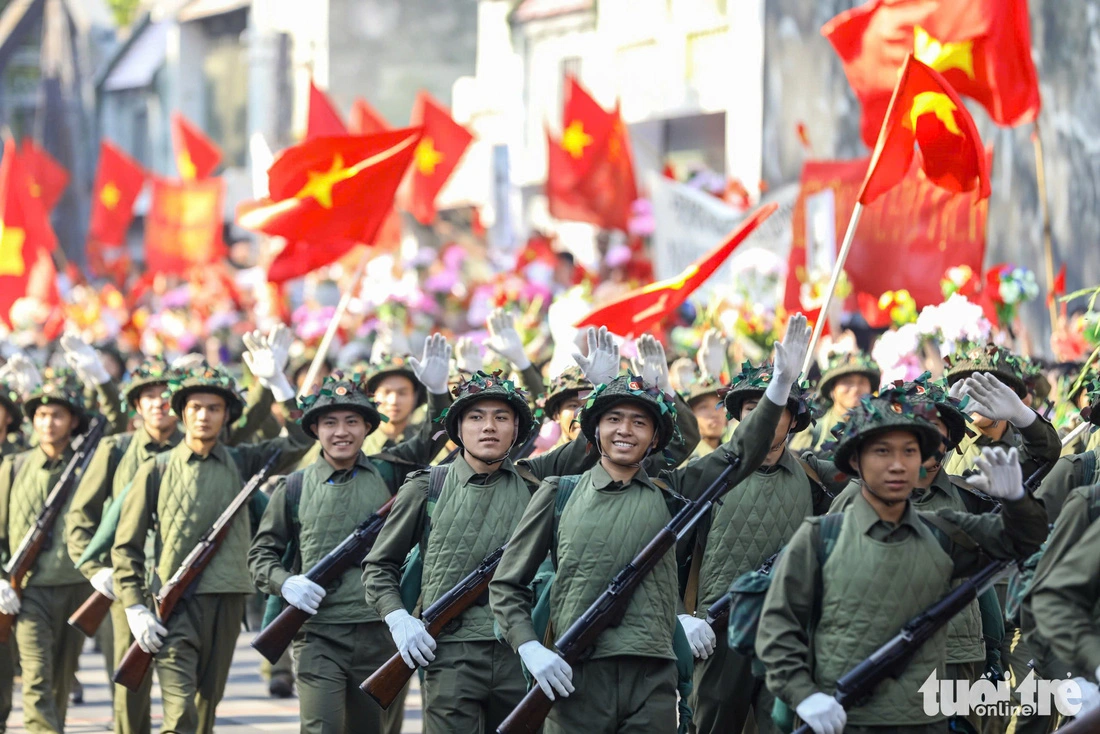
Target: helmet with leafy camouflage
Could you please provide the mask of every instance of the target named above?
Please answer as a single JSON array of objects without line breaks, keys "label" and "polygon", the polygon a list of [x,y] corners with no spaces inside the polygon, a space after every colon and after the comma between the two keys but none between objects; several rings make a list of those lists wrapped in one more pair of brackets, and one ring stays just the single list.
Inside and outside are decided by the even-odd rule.
[{"label": "helmet with leafy camouflage", "polygon": [[825,400],[831,400],[831,394],[836,383],[840,378],[851,375],[862,375],[867,377],[870,382],[872,393],[878,388],[881,380],[881,368],[865,353],[860,351],[840,354],[831,357],[818,384],[818,392]]},{"label": "helmet with leafy camouflage", "polygon": [[[742,365],[740,373],[733,378],[729,387],[724,389],[724,401],[727,412],[727,418],[740,420],[744,403],[753,400],[759,401],[763,396],[773,376],[773,364],[769,361],[757,367],[746,361]],[[812,421],[812,413],[809,401],[809,383],[793,384],[786,405],[792,416],[791,433],[797,433],[809,427]]]},{"label": "helmet with leafy camouflage", "polygon": [[33,421],[35,413],[40,406],[58,404],[63,405],[77,418],[77,426],[73,431],[74,435],[82,433],[87,429],[90,422],[84,395],[84,385],[74,371],[68,368],[50,368],[45,369],[42,374],[42,382],[23,403],[23,409],[27,419]]},{"label": "helmet with leafy camouflage", "polygon": [[480,401],[492,399],[506,402],[514,411],[518,422],[517,433],[512,445],[521,445],[535,428],[534,415],[528,403],[528,394],[511,380],[504,377],[502,372],[486,373],[479,370],[467,380],[463,379],[452,391],[456,399],[440,416],[452,441],[462,447],[460,424],[464,413],[474,404]]},{"label": "helmet with leafy camouflage", "polygon": [[858,405],[849,411],[847,420],[834,426],[832,433],[837,442],[835,464],[839,470],[853,476],[858,475],[851,462],[865,441],[881,434],[902,430],[914,433],[920,443],[922,462],[935,454],[940,450],[942,435],[929,419],[936,415],[936,409],[932,402],[927,400],[914,401],[903,389],[887,388],[880,391],[876,397],[864,396]]},{"label": "helmet with leafy camouflage", "polygon": [[123,407],[132,410],[136,410],[141,392],[146,388],[152,386],[158,386],[166,387],[170,381],[172,370],[166,361],[159,357],[152,356],[145,359],[137,369],[133,371],[130,381],[124,386],[123,399]]},{"label": "helmet with leafy camouflage", "polygon": [[973,346],[945,359],[948,369],[946,373],[948,385],[952,385],[976,373],[982,372],[991,374],[1014,391],[1021,399],[1027,397],[1027,390],[1024,379],[1024,365],[1023,360],[1006,348],[992,344],[982,346]]},{"label": "helmet with leafy camouflage", "polygon": [[1025,356],[1021,358],[1022,368],[1022,376],[1026,389],[1039,401],[1044,401],[1049,397],[1052,390],[1051,383],[1044,373],[1042,364],[1034,359]]},{"label": "helmet with leafy camouflage", "polygon": [[894,388],[903,391],[914,403],[927,402],[933,405],[940,419],[947,428],[946,449],[950,451],[959,445],[968,432],[968,425],[971,420],[965,409],[968,398],[961,400],[951,397],[942,381],[932,380],[931,373],[926,371],[912,382],[895,381]]},{"label": "helmet with leafy camouflage", "polygon": [[325,413],[337,410],[353,411],[360,414],[369,426],[367,435],[374,432],[381,423],[389,420],[380,413],[372,397],[363,388],[363,374],[357,373],[347,376],[342,371],[334,371],[329,375],[312,391],[301,396],[298,401],[298,406],[303,412],[299,422],[305,432],[313,438],[317,438],[314,426]]},{"label": "helmet with leafy camouflage", "polygon": [[7,431],[13,431],[18,430],[22,422],[23,410],[22,405],[22,401],[18,392],[14,387],[6,382],[0,381],[0,403],[4,408],[8,417]]},{"label": "helmet with leafy camouflage", "polygon": [[624,402],[631,402],[641,405],[652,417],[657,428],[658,441],[653,450],[662,451],[679,432],[676,423],[676,406],[657,386],[646,384],[641,377],[628,373],[618,376],[609,382],[598,386],[590,393],[580,414],[581,430],[590,443],[598,444],[597,431],[601,416],[615,406]]},{"label": "helmet with leafy camouflage", "polygon": [[409,361],[409,356],[395,356],[385,355],[380,363],[374,366],[374,370],[369,376],[366,383],[366,391],[373,396],[376,392],[381,382],[391,376],[399,376],[407,378],[413,385],[416,396],[416,406],[423,404],[426,400],[426,390],[417,377]]},{"label": "helmet with leafy camouflage", "polygon": [[556,420],[563,404],[574,398],[578,398],[583,393],[593,389],[593,385],[585,378],[582,370],[575,365],[567,368],[549,383],[547,394],[542,405],[545,415],[552,419]]},{"label": "helmet with leafy camouflage", "polygon": [[168,382],[168,391],[170,395],[170,404],[173,411],[181,418],[188,396],[197,393],[212,393],[220,396],[225,400],[228,416],[226,426],[236,421],[243,414],[244,402],[239,393],[235,382],[231,375],[221,369],[211,366],[205,362],[187,370],[174,370]]},{"label": "helmet with leafy camouflage", "polygon": [[1081,415],[1093,425],[1100,426],[1100,380],[1092,380],[1084,383],[1083,388],[1086,392],[1088,401],[1088,405],[1081,411]]},{"label": "helmet with leafy camouflage", "polygon": [[708,377],[704,377],[692,382],[688,390],[681,392],[680,396],[688,406],[694,408],[698,402],[708,399],[713,399],[714,405],[722,404],[720,394],[723,387],[720,382]]}]

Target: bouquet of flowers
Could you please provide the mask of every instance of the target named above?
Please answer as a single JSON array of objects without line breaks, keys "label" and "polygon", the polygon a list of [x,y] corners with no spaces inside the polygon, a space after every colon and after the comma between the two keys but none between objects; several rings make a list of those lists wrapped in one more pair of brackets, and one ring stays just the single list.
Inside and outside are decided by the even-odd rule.
[{"label": "bouquet of flowers", "polygon": [[917,321],[918,314],[915,300],[906,288],[895,291],[887,291],[880,296],[877,304],[880,311],[888,313],[893,326],[897,328],[907,324],[911,324]]},{"label": "bouquet of flowers", "polygon": [[1019,305],[1039,297],[1039,288],[1034,273],[1025,268],[1004,264],[990,268],[986,274],[984,291],[992,303],[1000,325],[1009,326],[1015,319]]},{"label": "bouquet of flowers", "polygon": [[939,344],[941,356],[946,356],[955,352],[959,343],[986,343],[989,339],[992,329],[990,322],[985,318],[981,306],[972,302],[958,292],[954,292],[944,303],[923,308],[916,320],[916,331],[923,336],[935,340]]}]

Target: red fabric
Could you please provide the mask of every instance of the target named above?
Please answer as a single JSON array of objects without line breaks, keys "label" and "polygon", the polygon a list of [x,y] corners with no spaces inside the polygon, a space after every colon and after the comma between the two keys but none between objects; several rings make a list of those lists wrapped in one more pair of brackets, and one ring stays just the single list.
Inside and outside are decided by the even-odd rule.
[{"label": "red fabric", "polygon": [[89,237],[91,243],[110,245],[121,245],[125,243],[126,234],[133,217],[133,206],[144,185],[146,174],[142,167],[109,141],[101,140],[99,159],[93,191],[92,210]]},{"label": "red fabric", "polygon": [[180,177],[186,180],[207,179],[219,165],[222,158],[222,150],[204,132],[178,112],[173,112],[171,119],[172,141]]},{"label": "red fabric", "polygon": [[1027,0],[874,0],[833,17],[821,30],[839,55],[849,81],[863,107],[862,136],[867,146],[872,146],[882,123],[898,71],[908,54],[915,51],[918,58],[942,74],[959,93],[979,101],[998,125],[1013,126],[1036,120],[1041,105],[1036,71],[1032,60]]},{"label": "red fabric", "polygon": [[1067,265],[1063,263],[1053,281],[1053,290],[1048,294],[1047,301],[1048,308],[1053,305],[1056,299],[1060,296],[1066,294],[1066,279]]},{"label": "red fabric", "polygon": [[933,184],[956,193],[977,189],[981,198],[989,197],[990,189],[985,153],[973,120],[956,93],[938,73],[910,55],[903,68],[873,153],[867,178],[858,198],[865,206],[902,181],[907,174],[914,157],[914,144],[921,150],[917,158],[925,175]]},{"label": "red fabric", "polygon": [[777,210],[778,204],[771,203],[761,207],[743,220],[727,239],[691,265],[676,277],[648,285],[630,292],[597,309],[576,324],[577,328],[606,326],[610,332],[626,337],[640,335],[651,330],[683,304],[694,290],[704,283],[728,258],[741,243],[765,220]]},{"label": "red fabric", "polygon": [[407,209],[421,224],[430,224],[436,216],[435,199],[457,166],[462,156],[473,140],[473,135],[463,126],[453,120],[446,108],[424,91],[419,91],[413,108],[412,125],[423,127],[423,136],[418,143],[411,171]]},{"label": "red fabric", "polygon": [[306,140],[327,136],[343,136],[348,135],[348,130],[331,100],[311,79],[310,84]]},{"label": "red fabric", "polygon": [[351,110],[348,127],[351,134],[358,135],[368,135],[392,129],[391,125],[386,120],[368,101],[361,97],[356,97]]},{"label": "red fabric", "polygon": [[191,181],[177,181],[154,177],[150,210],[146,217],[145,255],[147,269],[151,272],[184,273],[192,266],[209,264],[222,258],[227,254],[222,235],[225,186],[223,178],[213,178]]},{"label": "red fabric", "polygon": [[44,149],[31,138],[23,138],[19,157],[25,162],[26,172],[30,182],[30,190],[33,195],[41,200],[43,206],[47,212],[51,211],[62,196],[70,180],[70,173]]},{"label": "red fabric", "polygon": [[[949,267],[968,264],[976,274],[981,272],[984,255],[988,200],[979,198],[978,191],[954,194],[934,185],[922,175],[918,164],[914,161],[904,181],[864,209],[845,268],[856,298],[848,303],[854,309],[860,292],[877,299],[886,290],[908,289],[919,308],[943,302],[940,281]],[[792,221],[792,239],[784,303],[789,312],[801,310],[799,273],[806,269],[806,198],[831,189],[835,198],[835,237],[839,247],[869,163],[869,158],[850,161],[809,161],[805,163]]]}]

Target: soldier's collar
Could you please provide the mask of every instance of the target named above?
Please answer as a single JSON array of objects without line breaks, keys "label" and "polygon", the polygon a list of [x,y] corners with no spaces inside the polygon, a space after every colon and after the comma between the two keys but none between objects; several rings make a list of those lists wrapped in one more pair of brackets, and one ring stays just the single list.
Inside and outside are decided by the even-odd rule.
[{"label": "soldier's collar", "polygon": [[[627,486],[617,480],[613,479],[602,465],[602,462],[598,462],[588,471],[591,484],[595,489],[600,490],[608,489],[614,485],[615,490]],[[648,476],[644,469],[640,468],[629,483],[638,483],[646,487],[656,491],[657,487]]]},{"label": "soldier's collar", "polygon": [[370,460],[362,451],[360,451],[355,463],[350,469],[337,469],[324,457],[323,453],[318,458],[316,464],[320,477],[322,481],[327,481],[337,474],[355,469],[378,472]]},{"label": "soldier's collar", "polygon": [[147,449],[151,447],[158,448],[165,445],[170,446],[174,446],[178,444],[183,440],[184,434],[177,426],[169,436],[166,442],[162,444],[156,441],[146,430],[143,425],[139,430],[143,441],[142,446]]},{"label": "soldier's collar", "polygon": [[182,440],[179,445],[183,449],[185,460],[190,460],[192,457],[204,462],[207,458],[213,458],[223,463],[229,463],[231,459],[224,445],[219,440],[215,445],[208,455],[204,457],[195,452]]},{"label": "soldier's collar", "polygon": [[[469,482],[477,477],[488,478],[502,472],[510,473],[518,477],[518,473],[511,459],[506,457],[503,462],[497,465],[497,470],[489,474],[484,474],[476,472],[466,460],[464,450],[460,450],[455,459],[451,471],[460,483],[465,484]],[[478,482],[479,483],[484,483],[484,479]]]},{"label": "soldier's collar", "polygon": [[47,469],[56,462],[66,462],[73,456],[72,441],[70,441],[60,457],[56,459],[50,458],[43,449],[40,444],[35,446],[34,450],[37,454],[40,468]]},{"label": "soldier's collar", "polygon": [[[861,486],[860,491],[846,512],[851,515],[860,533],[866,535],[879,522],[885,523],[863,495]],[[906,500],[904,509],[897,526],[908,525],[915,531],[919,531],[916,514],[910,501]]]}]

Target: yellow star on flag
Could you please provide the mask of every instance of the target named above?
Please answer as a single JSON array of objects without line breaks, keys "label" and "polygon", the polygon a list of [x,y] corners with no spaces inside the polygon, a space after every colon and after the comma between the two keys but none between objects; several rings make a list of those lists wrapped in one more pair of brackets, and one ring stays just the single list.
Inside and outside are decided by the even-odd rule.
[{"label": "yellow star on flag", "polygon": [[593,138],[585,132],[582,122],[579,120],[573,120],[563,132],[561,142],[561,147],[575,159],[580,159],[584,154],[585,148],[593,143]]},{"label": "yellow star on flag", "polygon": [[31,195],[35,198],[41,198],[42,188],[34,178],[28,176],[28,188]]},{"label": "yellow star on flag", "polygon": [[353,177],[361,170],[359,166],[345,167],[342,154],[336,153],[329,171],[322,172],[309,171],[307,182],[295,196],[296,200],[311,197],[316,200],[321,207],[328,209],[333,208],[332,189],[336,184]]},{"label": "yellow star on flag", "polygon": [[177,165],[181,178],[188,180],[194,180],[197,176],[197,169],[190,157],[187,151],[181,151],[177,156]]},{"label": "yellow star on flag", "polygon": [[114,210],[120,201],[121,197],[121,193],[117,186],[110,180],[101,190],[99,200],[109,210]]},{"label": "yellow star on flag", "polygon": [[25,265],[23,257],[23,247],[25,240],[25,233],[22,229],[4,226],[0,221],[0,276],[22,276],[25,272]]},{"label": "yellow star on flag", "polygon": [[429,137],[423,137],[418,144],[414,153],[414,159],[417,170],[423,175],[428,176],[434,174],[435,168],[444,158],[443,154],[434,148],[433,140]]},{"label": "yellow star on flag", "polygon": [[963,134],[953,114],[957,107],[947,95],[939,92],[921,92],[915,96],[909,115],[902,120],[904,126],[915,132],[918,119],[925,114],[932,113],[941,121],[950,133],[963,137]]},{"label": "yellow star on flag", "polygon": [[974,79],[973,40],[957,42],[943,42],[933,37],[923,28],[919,26],[914,26],[914,56],[935,70],[942,73],[951,69],[960,69],[969,79]]}]

